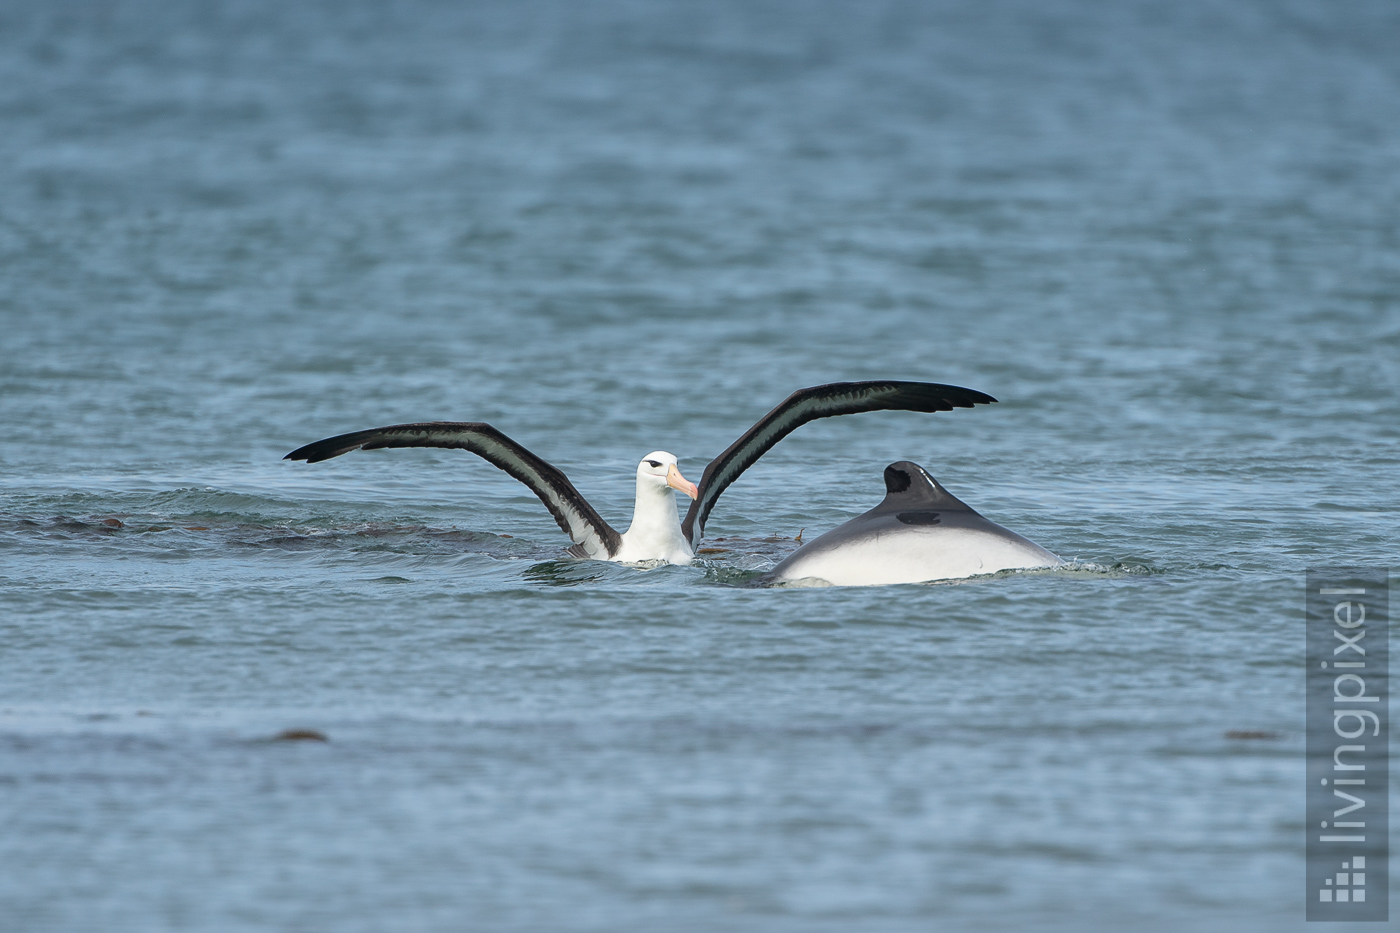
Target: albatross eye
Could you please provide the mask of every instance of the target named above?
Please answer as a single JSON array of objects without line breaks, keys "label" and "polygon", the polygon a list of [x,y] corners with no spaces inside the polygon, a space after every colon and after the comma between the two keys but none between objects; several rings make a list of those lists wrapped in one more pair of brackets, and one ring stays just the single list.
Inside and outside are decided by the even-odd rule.
[{"label": "albatross eye", "polygon": [[660,462],[652,460],[647,460],[646,462],[649,467],[654,468],[659,468],[663,465]]}]

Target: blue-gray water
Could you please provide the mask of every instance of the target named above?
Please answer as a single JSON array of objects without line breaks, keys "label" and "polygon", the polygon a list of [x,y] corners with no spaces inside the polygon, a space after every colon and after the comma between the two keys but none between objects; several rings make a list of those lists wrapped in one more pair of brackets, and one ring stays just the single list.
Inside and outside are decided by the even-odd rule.
[{"label": "blue-gray water", "polygon": [[[5,931],[922,930],[1278,930],[1302,928],[1302,569],[1319,564],[1396,563],[1400,453],[1400,7],[1388,2],[976,2],[216,3],[7,1],[0,9],[0,921]],[[1001,398],[999,405],[935,415],[881,413],[810,424],[785,441],[720,500],[704,566],[647,570],[562,560],[567,541],[528,491],[467,453],[363,452],[314,466],[279,460],[288,449],[337,432],[418,419],[488,420],[561,467],[614,525],[627,525],[637,458],[669,448],[691,475],[792,389],[829,380],[893,377],[965,384]],[[1077,562],[1071,570],[952,585],[856,589],[755,589],[741,584],[795,545],[878,502],[884,464],[912,458],[986,515]],[[284,729],[320,729],[329,743],[269,741]]]}]

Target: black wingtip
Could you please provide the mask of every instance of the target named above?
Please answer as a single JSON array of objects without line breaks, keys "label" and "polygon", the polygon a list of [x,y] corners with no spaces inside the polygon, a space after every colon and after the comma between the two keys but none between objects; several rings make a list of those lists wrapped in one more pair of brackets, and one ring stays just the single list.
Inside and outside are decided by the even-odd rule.
[{"label": "black wingtip", "polygon": [[[889,405],[893,408],[901,408],[929,413],[939,411],[950,411],[956,408],[972,408],[978,404],[996,403],[997,399],[986,393],[965,387],[945,384],[897,381],[883,385],[894,387],[898,404]],[[858,387],[881,385],[877,383],[851,384]]]},{"label": "black wingtip", "polygon": [[996,403],[998,400],[986,393],[963,387],[947,387],[951,389],[957,389],[962,398],[953,403],[958,407],[964,407],[971,408],[978,404]]},{"label": "black wingtip", "polygon": [[326,441],[318,441],[301,447],[285,455],[282,460],[305,461],[312,464],[328,458],[335,454],[325,455]]},{"label": "black wingtip", "polygon": [[945,397],[957,407],[973,407],[978,404],[996,403],[998,400],[994,397],[981,391],[965,387],[937,384],[931,384],[929,388],[944,393]]}]

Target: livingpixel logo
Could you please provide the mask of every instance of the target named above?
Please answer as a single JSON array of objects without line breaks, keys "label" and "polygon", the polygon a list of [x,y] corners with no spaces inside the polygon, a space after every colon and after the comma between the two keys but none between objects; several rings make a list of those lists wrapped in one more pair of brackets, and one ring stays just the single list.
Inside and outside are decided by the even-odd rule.
[{"label": "livingpixel logo", "polygon": [[1329,878],[1324,881],[1324,886],[1318,890],[1318,902],[1359,903],[1366,901],[1365,881],[1366,877],[1364,870],[1366,865],[1365,856],[1355,856],[1350,860],[1341,862],[1342,871],[1337,872],[1335,878]]},{"label": "livingpixel logo", "polygon": [[1388,921],[1389,833],[1389,732],[1388,569],[1308,570],[1306,605],[1306,643],[1307,649],[1306,824],[1307,919],[1311,921]]}]

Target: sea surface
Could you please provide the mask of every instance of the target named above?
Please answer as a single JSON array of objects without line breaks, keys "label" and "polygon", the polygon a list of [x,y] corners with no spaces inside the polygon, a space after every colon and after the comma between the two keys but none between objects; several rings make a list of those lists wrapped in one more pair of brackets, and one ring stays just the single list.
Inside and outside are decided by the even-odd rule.
[{"label": "sea surface", "polygon": [[[657,2],[7,0],[0,8],[0,926],[8,933],[619,931],[1303,930],[1303,571],[1314,565],[1400,565],[1400,6],[1388,0]],[[567,559],[567,541],[529,490],[463,451],[389,450],[307,465],[281,456],[329,434],[413,420],[486,420],[558,466],[619,530],[629,523],[636,461],[669,449],[689,477],[796,388],[874,377],[949,382],[991,393],[1000,404],[939,414],[879,413],[815,422],[783,441],[719,500],[697,565],[647,569]],[[886,463],[915,460],[977,510],[1072,561],[1065,570],[886,588],[763,588],[754,579],[797,546],[879,502]]]}]

